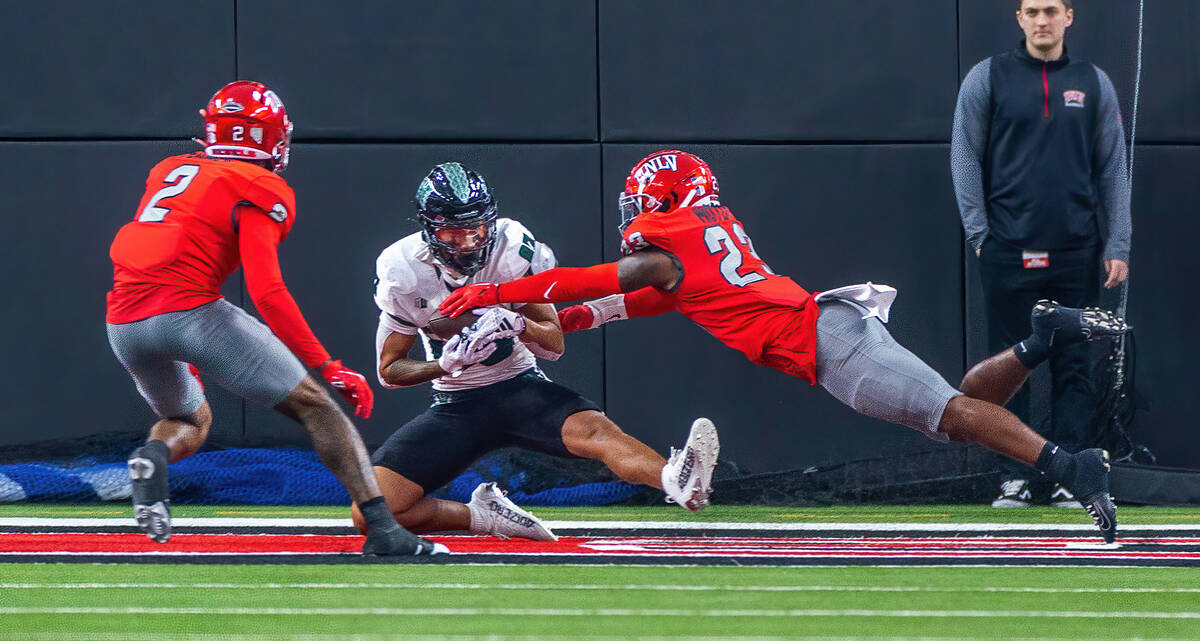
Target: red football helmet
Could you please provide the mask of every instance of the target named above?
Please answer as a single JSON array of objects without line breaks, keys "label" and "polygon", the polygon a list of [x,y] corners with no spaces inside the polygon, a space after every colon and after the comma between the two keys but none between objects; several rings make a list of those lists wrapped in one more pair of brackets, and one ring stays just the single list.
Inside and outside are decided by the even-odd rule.
[{"label": "red football helmet", "polygon": [[635,164],[626,180],[624,189],[619,199],[622,231],[638,214],[659,211],[664,212],[687,206],[719,204],[717,179],[707,164],[695,155],[680,150],[661,150],[646,157]]},{"label": "red football helmet", "polygon": [[205,151],[208,156],[246,160],[267,161],[269,168],[278,173],[282,173],[288,164],[290,142],[293,125],[280,98],[263,84],[251,81],[235,81],[221,88],[200,112],[205,122]]}]

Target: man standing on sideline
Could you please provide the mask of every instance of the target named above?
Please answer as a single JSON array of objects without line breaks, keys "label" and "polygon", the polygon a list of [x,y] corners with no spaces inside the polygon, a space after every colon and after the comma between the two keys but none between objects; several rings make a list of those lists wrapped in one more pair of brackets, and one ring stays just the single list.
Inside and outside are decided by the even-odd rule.
[{"label": "man standing on sideline", "polygon": [[[967,241],[981,262],[981,272],[989,319],[989,352],[1014,344],[1030,332],[1029,308],[1039,299],[1048,298],[1076,308],[1098,304],[1102,263],[1105,288],[1117,287],[1127,278],[1131,231],[1129,187],[1125,145],[1117,96],[1110,78],[1095,65],[1069,57],[1063,38],[1074,17],[1072,0],[1019,0],[1017,20],[1026,37],[1017,48],[981,61],[966,75],[959,93],[953,126],[951,153],[952,175]],[[1052,404],[1049,438],[1071,452],[1086,449],[1093,434],[1094,389],[1089,374],[1088,346],[1081,343],[1051,356]],[[994,507],[1022,507],[1031,504],[1028,474],[1005,461],[1001,467],[1003,483]],[[1029,393],[1026,385],[1008,406],[1029,425]],[[1056,484],[1050,499],[1053,506],[1079,506],[1068,490]]]}]

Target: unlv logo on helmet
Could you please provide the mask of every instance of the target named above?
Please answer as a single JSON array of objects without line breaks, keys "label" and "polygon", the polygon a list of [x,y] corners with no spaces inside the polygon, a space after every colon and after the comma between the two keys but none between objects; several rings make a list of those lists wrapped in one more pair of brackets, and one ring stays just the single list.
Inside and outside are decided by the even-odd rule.
[{"label": "unlv logo on helmet", "polygon": [[638,215],[649,212],[666,212],[680,207],[719,204],[717,200],[718,189],[717,180],[706,163],[695,155],[677,150],[661,150],[650,155],[637,162],[627,178],[624,191],[619,198],[622,231]]},{"label": "unlv logo on helmet", "polygon": [[676,154],[668,154],[660,156],[654,156],[650,158],[638,168],[635,175],[639,183],[645,183],[656,173],[661,170],[665,170],[676,171],[678,163]]}]

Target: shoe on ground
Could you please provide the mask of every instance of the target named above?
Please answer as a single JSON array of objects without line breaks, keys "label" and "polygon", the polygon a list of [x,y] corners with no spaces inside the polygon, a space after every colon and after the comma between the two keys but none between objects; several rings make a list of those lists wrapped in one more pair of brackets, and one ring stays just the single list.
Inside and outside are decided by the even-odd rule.
[{"label": "shoe on ground", "polygon": [[1065,484],[1070,492],[1076,497],[1091,517],[1095,525],[1099,528],[1106,543],[1115,542],[1117,525],[1116,508],[1109,493],[1109,478],[1110,470],[1109,455],[1107,451],[1099,448],[1094,448],[1081,451],[1075,455],[1075,464],[1074,477],[1070,483]]},{"label": "shoe on ground", "polygon": [[486,534],[506,539],[521,538],[539,541],[555,541],[559,539],[539,518],[524,510],[508,499],[505,492],[493,483],[482,483],[474,490],[467,506],[471,512],[472,531],[481,534]]},{"label": "shoe on ground", "polygon": [[1000,495],[991,503],[992,507],[997,508],[1009,508],[1030,507],[1032,495],[1029,486],[1029,481],[1025,479],[1010,479],[1002,482]]},{"label": "shoe on ground", "polygon": [[1037,302],[1031,312],[1031,323],[1034,333],[1051,336],[1050,342],[1054,347],[1105,338],[1116,338],[1122,336],[1131,329],[1124,319],[1118,316],[1114,312],[1094,307],[1082,308],[1074,308],[1061,305],[1055,301],[1042,299]]},{"label": "shoe on ground", "polygon": [[371,528],[368,532],[361,552],[363,556],[423,556],[450,553],[445,545],[424,539],[396,524],[390,527],[378,528]]},{"label": "shoe on ground", "polygon": [[1060,484],[1055,484],[1054,488],[1050,496],[1050,506],[1058,508],[1082,508],[1083,506],[1069,490]]},{"label": "shoe on ground", "polygon": [[172,524],[169,504],[167,459],[140,448],[133,452],[127,462],[132,488],[131,494],[134,516],[137,526],[152,540],[158,543],[166,543],[172,536]]},{"label": "shoe on ground", "polygon": [[710,420],[705,418],[699,418],[694,421],[683,450],[671,449],[671,454],[661,473],[661,479],[667,502],[678,504],[692,511],[698,511],[709,505],[709,498],[712,492],[711,481],[720,448],[716,428]]}]

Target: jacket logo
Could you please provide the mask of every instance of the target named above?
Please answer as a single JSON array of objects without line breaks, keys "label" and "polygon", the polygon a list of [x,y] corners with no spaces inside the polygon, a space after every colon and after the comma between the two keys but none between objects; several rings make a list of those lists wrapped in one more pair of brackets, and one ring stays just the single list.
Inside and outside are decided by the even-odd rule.
[{"label": "jacket logo", "polygon": [[1068,90],[1063,92],[1065,105],[1067,107],[1084,108],[1086,95],[1085,92],[1077,90]]}]

